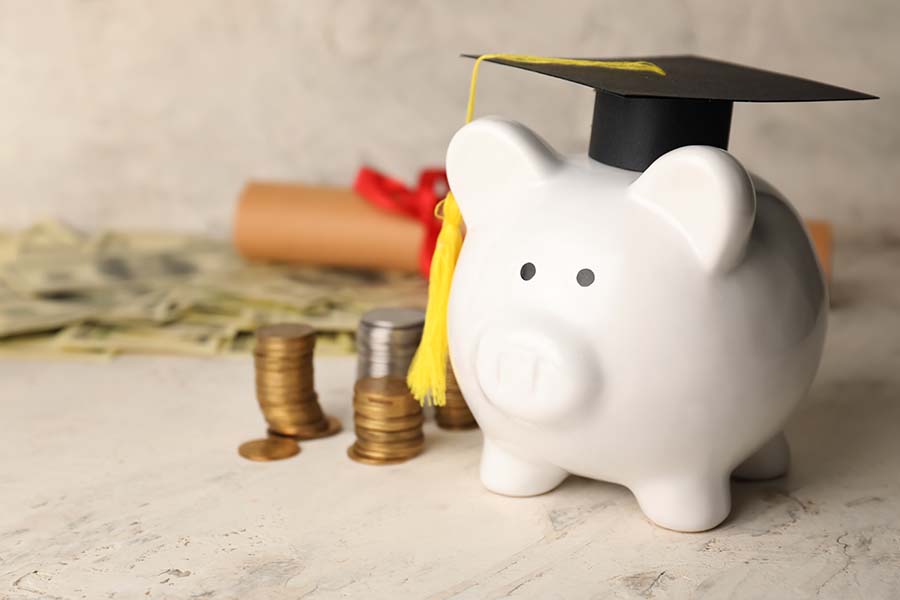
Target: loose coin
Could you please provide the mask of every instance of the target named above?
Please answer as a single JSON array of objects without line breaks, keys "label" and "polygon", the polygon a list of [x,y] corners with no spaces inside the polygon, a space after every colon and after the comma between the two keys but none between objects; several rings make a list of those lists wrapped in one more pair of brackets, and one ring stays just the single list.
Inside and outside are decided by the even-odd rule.
[{"label": "loose coin", "polygon": [[293,440],[281,437],[270,437],[262,439],[258,439],[246,442],[240,445],[237,452],[244,458],[255,461],[264,462],[285,459],[298,454],[301,451],[299,445]]}]

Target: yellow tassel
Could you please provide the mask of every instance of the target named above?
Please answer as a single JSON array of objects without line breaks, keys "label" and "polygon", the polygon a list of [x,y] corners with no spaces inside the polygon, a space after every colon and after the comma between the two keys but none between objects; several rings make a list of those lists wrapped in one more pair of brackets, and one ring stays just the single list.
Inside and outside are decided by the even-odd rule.
[{"label": "yellow tassel", "polygon": [[[447,318],[451,282],[462,243],[461,223],[462,217],[452,192],[438,206],[438,210],[442,210],[443,223],[437,240],[431,264],[426,319],[422,339],[412,362],[407,378],[408,385],[415,398],[424,404],[428,398],[435,406],[444,406],[446,402],[446,366],[448,358],[448,341]],[[473,67],[465,123],[471,122],[473,117],[479,67],[484,60],[497,59],[528,64],[546,64],[593,67],[646,72],[665,76],[665,72],[657,65],[644,61],[602,61],[555,58],[509,54],[486,54],[478,57]]]}]

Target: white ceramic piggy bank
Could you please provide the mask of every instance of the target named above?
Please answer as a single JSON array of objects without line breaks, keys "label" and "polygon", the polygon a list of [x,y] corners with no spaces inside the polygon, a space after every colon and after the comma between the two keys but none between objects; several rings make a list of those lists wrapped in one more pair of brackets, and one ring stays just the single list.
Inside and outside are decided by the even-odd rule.
[{"label": "white ceramic piggy bank", "polygon": [[658,525],[683,532],[715,528],[730,512],[729,477],[768,478],[784,474],[790,458],[782,427],[811,384],[820,360],[826,326],[826,287],[807,234],[792,207],[764,182],[752,177],[728,152],[707,146],[685,146],[661,156],[642,174],[588,160],[562,158],[525,126],[497,118],[482,118],[462,128],[452,140],[447,157],[448,177],[468,229],[454,277],[448,319],[451,358],[458,382],[485,436],[480,478],[489,490],[513,497],[549,492],[571,474],[623,484],[634,493],[643,512]]}]

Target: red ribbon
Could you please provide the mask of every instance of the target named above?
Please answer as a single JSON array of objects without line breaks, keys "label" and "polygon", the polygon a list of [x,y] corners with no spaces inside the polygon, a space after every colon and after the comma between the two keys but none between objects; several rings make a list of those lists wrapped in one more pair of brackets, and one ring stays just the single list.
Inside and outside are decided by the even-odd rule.
[{"label": "red ribbon", "polygon": [[417,187],[413,188],[407,187],[402,181],[395,179],[368,167],[362,167],[359,171],[353,186],[354,191],[372,204],[382,209],[416,219],[422,223],[424,235],[419,257],[420,270],[424,277],[429,277],[430,266],[441,224],[440,220],[434,214],[437,203],[445,197],[449,188],[445,169],[428,169],[421,171]]}]

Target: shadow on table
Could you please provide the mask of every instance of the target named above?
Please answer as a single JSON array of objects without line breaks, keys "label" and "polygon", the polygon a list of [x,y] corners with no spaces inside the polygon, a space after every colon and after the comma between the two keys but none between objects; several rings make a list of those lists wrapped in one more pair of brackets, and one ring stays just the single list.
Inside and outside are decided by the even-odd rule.
[{"label": "shadow on table", "polygon": [[831,491],[858,488],[862,490],[877,484],[887,473],[900,471],[900,389],[893,383],[860,380],[835,383],[818,390],[817,397],[792,419],[787,428],[787,435],[792,452],[791,470],[787,477],[769,481],[757,482],[734,481],[732,485],[733,506],[731,515],[724,525],[745,524],[755,514],[769,509],[775,504],[784,504],[794,517],[818,513],[817,495],[832,495]]}]

